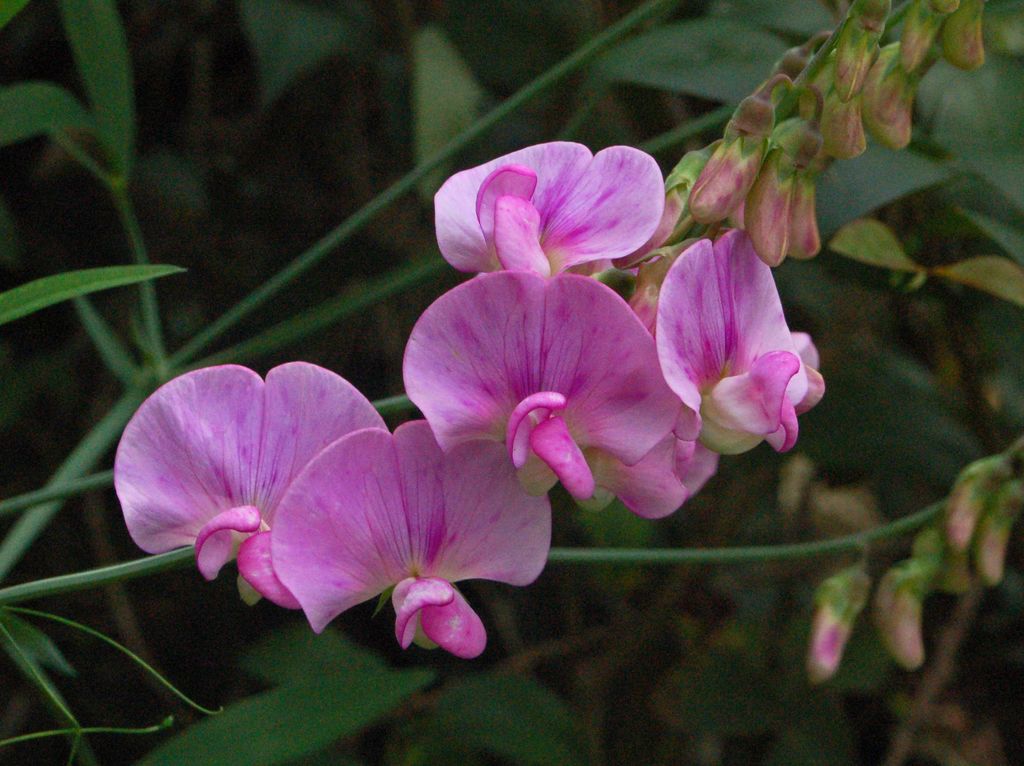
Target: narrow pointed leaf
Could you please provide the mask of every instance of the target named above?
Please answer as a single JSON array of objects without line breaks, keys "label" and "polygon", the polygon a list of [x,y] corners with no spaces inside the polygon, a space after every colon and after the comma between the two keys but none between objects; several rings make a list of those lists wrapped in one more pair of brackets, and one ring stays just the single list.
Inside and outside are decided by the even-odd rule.
[{"label": "narrow pointed leaf", "polygon": [[881,222],[870,219],[858,219],[841,228],[829,243],[830,249],[851,259],[870,265],[897,271],[920,272],[924,269],[914,262],[906,255],[900,242],[890,228]]},{"label": "narrow pointed leaf", "polygon": [[1024,306],[1024,268],[1002,256],[978,256],[947,266],[933,268],[931,272],[943,277],[984,291],[1020,306]]},{"label": "narrow pointed leaf", "polygon": [[60,5],[66,33],[96,121],[98,136],[110,155],[110,159],[121,174],[127,176],[134,151],[134,124],[135,116],[132,72],[125,32],[114,0],[61,0]]},{"label": "narrow pointed leaf", "polygon": [[0,147],[40,135],[51,134],[70,128],[93,128],[92,118],[87,111],[71,93],[52,83],[39,81],[31,81],[0,88]]},{"label": "narrow pointed leaf", "polygon": [[14,640],[28,656],[40,665],[70,677],[76,676],[77,672],[54,642],[43,631],[27,622],[11,614],[6,614],[1,617]]},{"label": "narrow pointed leaf", "polygon": [[149,265],[145,266],[118,266],[79,270],[38,279],[0,294],[0,325],[4,324],[49,306],[77,296],[111,288],[141,282],[184,271],[180,267],[168,265]]},{"label": "narrow pointed leaf", "polygon": [[5,0],[0,6],[0,28],[3,28],[28,2],[28,0]]}]

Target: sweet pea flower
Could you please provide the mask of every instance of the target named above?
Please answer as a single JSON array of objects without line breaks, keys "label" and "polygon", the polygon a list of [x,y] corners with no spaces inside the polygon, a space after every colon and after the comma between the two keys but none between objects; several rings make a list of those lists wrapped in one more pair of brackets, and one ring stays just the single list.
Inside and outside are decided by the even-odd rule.
[{"label": "sweet pea flower", "polygon": [[443,454],[425,421],[416,421],[400,426],[393,435],[378,428],[360,430],[334,442],[311,461],[290,486],[278,508],[271,537],[274,566],[282,582],[297,599],[315,632],[320,632],[336,615],[393,587],[391,598],[396,613],[395,636],[404,649],[414,641],[429,648],[437,645],[462,658],[478,657],[487,642],[483,623],[453,584],[463,579],[482,578],[517,585],[530,584],[542,571],[550,544],[551,522],[548,499],[524,494],[500,446],[484,442],[467,443]]},{"label": "sweet pea flower", "polygon": [[551,142],[525,148],[456,174],[445,182],[435,196],[435,222],[439,247],[446,261],[463,272],[487,272],[501,270],[526,271],[549,276],[579,265],[627,256],[649,240],[661,222],[665,199],[662,176],[655,159],[637,149],[624,146],[609,147],[593,155],[584,145],[568,142]]},{"label": "sweet pea flower", "polygon": [[797,415],[813,407],[824,394],[824,382],[817,370],[817,352],[808,335],[789,331],[770,268],[758,258],[746,233],[733,229],[714,243],[702,239],[682,253],[667,273],[658,300],[656,333],[658,353],[665,380],[685,405],[676,432],[681,439],[698,438],[708,448],[722,454],[739,454],[766,440],[778,451],[790,450],[798,437]]},{"label": "sweet pea flower", "polygon": [[549,280],[533,274],[504,272],[482,275],[449,291],[425,311],[411,333],[403,362],[406,391],[429,422],[441,447],[448,450],[470,440],[488,439],[503,444],[524,486],[532,493],[544,494],[558,479],[575,499],[600,507],[617,494],[630,509],[643,516],[658,517],[673,512],[686,497],[685,488],[674,473],[674,441],[668,440],[681,405],[660,375],[653,338],[621,298],[609,288],[591,278],[566,273]]},{"label": "sweet pea flower", "polygon": [[126,427],[115,457],[114,484],[131,538],[147,553],[161,553],[183,545],[194,545],[198,569],[208,581],[238,552],[240,575],[260,594],[281,605],[297,609],[298,604],[276,578],[271,564],[268,531],[273,526],[277,507],[290,482],[319,451],[338,438],[361,428],[384,428],[383,421],[370,402],[340,376],[312,364],[297,362],[272,368],[265,380],[245,367],[229,365],[206,368],[181,375],[162,386],[143,403]]}]

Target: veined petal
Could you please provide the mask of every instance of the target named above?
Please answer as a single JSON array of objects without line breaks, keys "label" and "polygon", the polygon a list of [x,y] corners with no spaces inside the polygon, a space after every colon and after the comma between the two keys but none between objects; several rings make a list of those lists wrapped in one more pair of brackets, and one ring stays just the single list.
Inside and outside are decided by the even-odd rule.
[{"label": "veined petal", "polygon": [[235,553],[236,533],[247,535],[259,530],[262,521],[259,509],[253,506],[240,506],[221,512],[201,528],[195,540],[196,560],[201,574],[208,580],[215,579],[221,567],[231,559]]},{"label": "veined petal", "polygon": [[529,201],[509,196],[499,197],[494,206],[494,248],[499,261],[504,269],[512,271],[524,271],[534,273],[544,277],[551,276],[551,267],[548,258],[540,244],[540,215]]},{"label": "veined petal", "polygon": [[458,590],[454,590],[454,599],[447,605],[425,606],[420,613],[420,624],[425,635],[439,646],[454,655],[463,659],[472,659],[480,655],[486,646],[486,630],[481,620]]},{"label": "veined petal", "polygon": [[595,478],[599,486],[613,493],[633,512],[642,517],[651,519],[662,518],[676,511],[690,495],[675,471],[675,436],[669,435],[640,461],[632,466],[627,466],[617,459],[606,454],[597,455],[593,459],[595,466]]},{"label": "veined petal", "polygon": [[444,606],[452,603],[456,594],[454,587],[448,582],[439,578],[423,578],[409,577],[398,583],[392,593],[392,602],[396,615],[395,631],[397,640],[404,650],[408,648],[414,639],[419,622],[421,610],[429,606]]},{"label": "veined petal", "polygon": [[265,531],[249,536],[239,547],[237,558],[239,573],[253,589],[276,605],[290,609],[300,609],[300,605],[293,595],[279,580],[273,567],[271,553],[271,532]]},{"label": "veined petal", "polygon": [[595,488],[594,477],[581,450],[574,440],[561,417],[554,416],[543,421],[534,428],[530,435],[530,447],[554,472],[568,492],[577,499],[584,500],[592,496]]}]

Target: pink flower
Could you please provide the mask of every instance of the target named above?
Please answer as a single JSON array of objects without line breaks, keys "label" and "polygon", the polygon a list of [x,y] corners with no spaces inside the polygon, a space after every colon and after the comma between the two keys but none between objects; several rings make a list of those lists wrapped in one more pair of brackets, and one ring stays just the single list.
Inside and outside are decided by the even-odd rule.
[{"label": "pink flower", "polygon": [[357,429],[385,426],[371,403],[340,376],[312,364],[290,363],[272,369],[264,382],[255,372],[240,366],[228,365],[192,371],[165,384],[145,401],[125,428],[115,459],[114,484],[131,538],[145,551],[155,554],[194,543],[198,568],[205,578],[211,581],[240,545],[239,568],[246,580],[262,594],[283,606],[298,606],[273,575],[266,531],[273,526],[278,503],[293,478],[324,446]]},{"label": "pink flower", "polygon": [[658,353],[665,379],[686,406],[676,433],[683,439],[698,438],[707,447],[724,455],[747,451],[765,439],[778,451],[790,450],[798,437],[797,415],[813,407],[824,393],[824,382],[817,370],[817,352],[806,333],[794,334],[788,329],[770,268],[760,261],[745,233],[734,229],[713,244],[702,239],[683,252],[669,271],[662,286],[658,303],[656,332]]},{"label": "pink flower", "polygon": [[673,473],[674,444],[654,450],[670,435],[680,404],[661,378],[653,339],[619,295],[591,278],[566,274],[550,280],[531,274],[503,272],[483,275],[451,290],[426,310],[412,331],[405,354],[404,374],[407,393],[427,418],[442,448],[448,450],[468,441],[486,439],[503,444],[525,487],[540,495],[559,480],[576,499],[601,504],[618,495],[636,513],[654,518],[673,512],[686,497],[685,489]]},{"label": "pink flower", "polygon": [[581,264],[627,256],[648,241],[661,221],[665,194],[660,169],[652,157],[632,147],[612,146],[593,155],[583,144],[554,142],[528,147],[459,173],[448,179],[435,196],[435,221],[439,246],[445,259],[460,271],[485,272],[501,270],[528,271],[547,276]]},{"label": "pink flower", "polygon": [[467,443],[444,455],[423,420],[400,426],[393,435],[382,429],[371,428],[352,433],[324,449],[293,482],[279,505],[271,538],[274,565],[280,579],[301,605],[313,629],[319,633],[338,614],[393,587],[392,600],[396,613],[396,637],[404,649],[415,639],[422,644],[435,644],[462,658],[479,656],[487,643],[483,623],[452,583],[465,579],[482,578],[523,586],[533,581],[544,567],[550,542],[550,508],[546,498],[530,497],[522,491],[500,447],[486,443]]}]

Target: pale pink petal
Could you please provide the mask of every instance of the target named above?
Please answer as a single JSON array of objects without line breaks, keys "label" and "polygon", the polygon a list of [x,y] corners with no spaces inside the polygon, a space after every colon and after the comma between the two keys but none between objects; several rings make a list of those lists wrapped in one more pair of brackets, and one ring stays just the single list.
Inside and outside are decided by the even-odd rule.
[{"label": "pale pink petal", "polygon": [[420,624],[425,635],[439,646],[454,655],[463,659],[472,659],[480,655],[486,646],[487,637],[485,628],[479,617],[456,589],[453,600],[449,604],[442,606],[425,606],[420,613]]},{"label": "pale pink petal", "polygon": [[264,411],[262,379],[255,373],[241,366],[229,365],[198,370],[178,377],[159,388],[140,407],[126,427],[117,450],[114,469],[115,487],[131,538],[146,552],[157,553],[194,542],[201,529],[222,511],[254,503]]},{"label": "pale pink petal", "polygon": [[195,546],[197,565],[202,575],[208,580],[215,579],[223,565],[233,557],[237,538],[236,533],[246,535],[257,531],[261,524],[260,510],[253,506],[240,506],[221,512],[201,528],[195,539]]},{"label": "pale pink petal", "polygon": [[546,218],[543,223],[544,236],[543,245],[556,271],[598,259],[613,259],[628,255],[647,242],[661,222],[665,199],[664,184],[660,168],[652,157],[633,147],[615,146],[599,151],[580,176],[565,180],[565,190],[557,204],[543,205],[535,199],[534,204]]},{"label": "pale pink petal", "polygon": [[450,583],[440,578],[422,578],[410,577],[399,582],[392,593],[392,602],[396,615],[395,631],[397,640],[404,650],[408,648],[415,637],[421,610],[429,606],[444,606],[452,603],[456,595],[456,591]]},{"label": "pale pink petal", "polygon": [[314,630],[320,633],[330,620],[352,606],[370,598],[408,576],[411,551],[398,459],[392,435],[381,429],[363,429],[334,442],[317,455],[295,479],[282,498],[277,509],[272,537],[273,565],[278,577],[301,605]]},{"label": "pale pink petal", "polygon": [[796,414],[802,414],[810,410],[823,398],[825,391],[825,382],[818,370],[805,364],[804,369],[807,380],[807,390],[803,398],[795,404],[795,410]]},{"label": "pale pink petal", "polygon": [[711,450],[698,442],[686,442],[679,440],[677,444],[675,470],[691,497],[702,489],[705,484],[717,471],[720,457],[718,453]]},{"label": "pale pink petal", "polygon": [[237,562],[240,575],[262,596],[278,606],[290,609],[300,609],[300,604],[291,593],[279,580],[273,567],[271,552],[271,532],[265,531],[249,536],[238,549]]},{"label": "pale pink petal", "polygon": [[791,336],[793,343],[795,353],[797,353],[803,363],[808,366],[816,369],[820,369],[820,358],[819,353],[810,335],[804,332],[792,332]]},{"label": "pale pink petal", "polygon": [[672,429],[680,406],[660,376],[652,338],[619,295],[592,279],[564,274],[550,281],[531,274],[505,272],[483,275],[449,291],[424,312],[411,334],[404,361],[405,390],[428,419],[440,444],[447,450],[463,441],[486,438],[505,442],[510,416],[523,399],[540,392],[557,392],[567,399],[562,415],[578,446],[603,448],[628,464],[637,462]]},{"label": "pale pink petal", "polygon": [[530,436],[530,447],[552,470],[569,493],[578,499],[583,500],[592,497],[595,486],[594,477],[579,447],[575,442],[564,422],[560,417],[554,416],[540,423],[534,428]]},{"label": "pale pink petal", "polygon": [[523,166],[537,172],[537,185],[532,198],[533,205],[542,214],[541,225],[545,222],[544,211],[559,203],[573,179],[579,176],[592,159],[592,153],[583,145],[566,142],[552,142],[528,147],[497,158],[487,163],[455,174],[444,183],[435,196],[435,226],[439,247],[444,258],[457,269],[470,272],[493,271],[501,266],[489,248],[477,216],[477,202],[479,191],[487,179],[495,170],[511,165]]},{"label": "pale pink petal", "polygon": [[531,200],[537,185],[537,174],[533,169],[522,165],[511,164],[502,166],[492,171],[482,183],[477,193],[476,206],[476,215],[486,243],[493,243],[497,203],[503,196],[527,202]]},{"label": "pale pink petal", "polygon": [[402,425],[394,432],[393,441],[404,504],[404,516],[392,522],[399,527],[395,536],[402,539],[407,552],[405,561],[406,571],[427,572],[436,556],[445,536],[445,524],[448,513],[444,489],[445,457],[425,420],[415,420]]},{"label": "pale pink petal", "polygon": [[616,459],[606,455],[595,458],[595,477],[598,485],[614,494],[633,512],[642,517],[653,519],[665,517],[679,508],[688,497],[687,489],[675,472],[675,436],[669,435],[639,462],[632,466],[626,466]]},{"label": "pale pink petal", "polygon": [[384,422],[374,407],[355,387],[335,373],[310,363],[294,362],[276,367],[268,373],[265,386],[265,425],[255,494],[267,523],[272,526],[277,502],[295,475],[319,452],[330,443],[347,434],[363,428],[385,428]]},{"label": "pale pink petal", "polygon": [[551,512],[547,495],[530,496],[521,488],[503,446],[493,442],[477,441],[463,444],[446,453],[444,484],[445,507],[443,541],[438,547],[436,557],[425,566],[424,574],[443,578],[452,582],[468,579],[488,579],[515,585],[526,585],[536,579],[546,563],[551,537]]},{"label": "pale pink petal", "polygon": [[494,215],[494,246],[497,257],[503,268],[512,271],[523,271],[535,273],[545,277],[550,276],[551,268],[548,258],[540,244],[539,214],[530,202],[510,196],[498,198],[495,204]]}]

